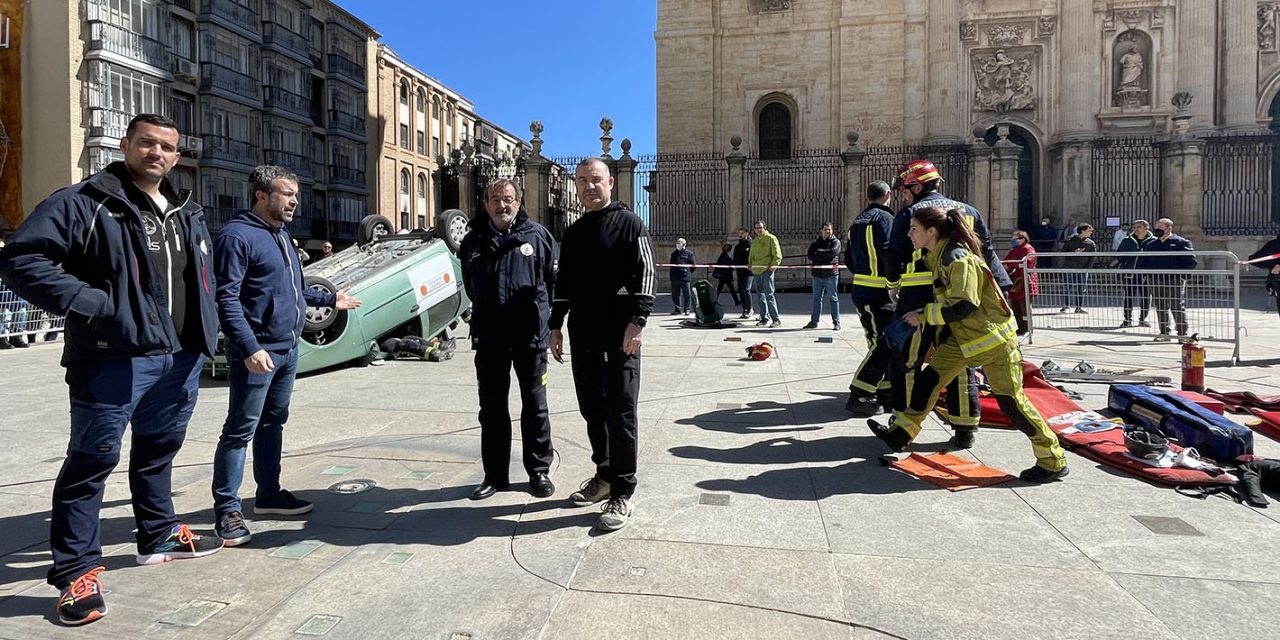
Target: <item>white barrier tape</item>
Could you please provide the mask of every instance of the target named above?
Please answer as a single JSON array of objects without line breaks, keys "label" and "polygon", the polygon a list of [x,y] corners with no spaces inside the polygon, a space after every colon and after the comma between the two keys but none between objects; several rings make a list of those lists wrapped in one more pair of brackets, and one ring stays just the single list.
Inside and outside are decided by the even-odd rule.
[{"label": "white barrier tape", "polygon": [[[700,268],[706,268],[713,269],[718,268],[741,269],[752,269],[753,265],[724,265],[714,264],[658,263],[654,266],[661,267],[681,267],[693,269]],[[770,268],[777,270],[782,269],[849,269],[844,265],[778,265]],[[754,265],[755,268],[766,267],[766,265]]]},{"label": "white barrier tape", "polygon": [[1236,264],[1245,265],[1277,259],[1280,258],[1280,253],[1276,253],[1268,256],[1261,257],[1249,260],[1239,261]]}]

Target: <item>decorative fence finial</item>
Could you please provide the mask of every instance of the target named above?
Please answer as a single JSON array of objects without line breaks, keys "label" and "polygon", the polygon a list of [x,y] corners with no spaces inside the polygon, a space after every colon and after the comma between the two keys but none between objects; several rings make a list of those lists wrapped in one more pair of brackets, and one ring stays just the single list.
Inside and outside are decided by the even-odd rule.
[{"label": "decorative fence finial", "polygon": [[613,138],[610,134],[613,127],[613,121],[608,117],[603,117],[599,124],[602,134],[600,138],[602,151],[601,155],[606,157],[610,155],[611,145]]},{"label": "decorative fence finial", "polygon": [[533,156],[541,155],[541,151],[543,143],[540,137],[541,134],[544,130],[543,124],[538,120],[532,120],[529,126],[529,129],[533,136],[530,142],[532,147],[531,152]]}]

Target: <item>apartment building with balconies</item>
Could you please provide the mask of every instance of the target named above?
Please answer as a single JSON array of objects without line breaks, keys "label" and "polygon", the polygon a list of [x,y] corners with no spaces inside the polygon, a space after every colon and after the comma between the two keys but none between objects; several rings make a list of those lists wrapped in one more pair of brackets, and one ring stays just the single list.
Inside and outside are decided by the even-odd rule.
[{"label": "apartment building with balconies", "polygon": [[369,112],[368,87],[378,33],[329,0],[44,0],[29,4],[23,48],[24,113],[39,114],[30,130],[42,143],[24,147],[24,209],[28,210],[51,191],[81,179],[122,157],[117,146],[130,118],[140,112],[156,112],[173,117],[180,127],[183,158],[170,176],[180,188],[191,189],[208,210],[207,218],[215,232],[236,210],[248,207],[247,179],[254,165],[276,163],[299,173],[304,201],[291,229],[299,238],[353,242],[358,221],[369,211],[371,189],[367,179],[370,133],[375,123]]},{"label": "apartment building with balconies", "polygon": [[472,101],[408,63],[384,43],[377,48],[375,108],[380,146],[373,184],[375,192],[373,198],[377,211],[391,220],[396,229],[432,227],[447,198],[440,191],[440,169],[460,155],[464,144],[470,141],[476,154],[490,159],[517,158],[528,145],[515,136],[477,116]]}]

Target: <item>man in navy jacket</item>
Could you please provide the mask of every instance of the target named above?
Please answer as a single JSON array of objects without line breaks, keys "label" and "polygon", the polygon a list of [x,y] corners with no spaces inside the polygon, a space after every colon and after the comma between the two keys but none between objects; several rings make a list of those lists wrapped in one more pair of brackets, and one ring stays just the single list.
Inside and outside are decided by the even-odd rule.
[{"label": "man in navy jacket", "polygon": [[[1185,337],[1189,330],[1185,312],[1186,287],[1189,274],[1155,273],[1152,277],[1154,298],[1159,329],[1158,341],[1170,341],[1170,312],[1172,311],[1174,327],[1179,337]],[[1147,246],[1146,250],[1151,256],[1146,261],[1145,268],[1153,270],[1175,270],[1190,271],[1196,269],[1197,261],[1193,254],[1194,248],[1191,241],[1174,233],[1172,219],[1162,218],[1155,223],[1156,241]]]},{"label": "man in navy jacket", "polygon": [[226,224],[215,243],[218,315],[226,341],[230,406],[215,453],[212,486],[216,531],[228,547],[247,543],[252,536],[244,522],[238,491],[242,482],[247,446],[252,440],[254,451],[253,472],[257,486],[254,514],[301,515],[312,510],[312,504],[279,487],[283,427],[286,422],[297,368],[298,348],[307,306],[325,306],[343,310],[359,307],[360,301],[341,292],[326,294],[304,287],[300,260],[284,225],[292,220],[299,202],[297,176],[279,166],[258,166],[250,176],[251,211],[241,211]]},{"label": "man in navy jacket", "polygon": [[486,499],[508,485],[512,428],[508,405],[510,373],[514,366],[520,391],[523,464],[530,480],[531,494],[542,499],[553,495],[555,488],[549,476],[553,453],[546,386],[550,304],[558,255],[557,244],[545,227],[529,219],[521,206],[520,191],[514,182],[504,179],[492,183],[485,191],[486,216],[476,216],[458,251],[464,267],[463,284],[472,303],[471,332],[479,394],[482,456],[484,479],[471,496],[474,500]]},{"label": "man in navy jacket", "polygon": [[195,406],[203,357],[212,355],[216,338],[210,239],[201,206],[191,200],[189,192],[178,193],[165,178],[178,161],[179,132],[174,121],[159,115],[141,114],[132,119],[120,144],[125,158],[80,183],[59,190],[39,204],[0,252],[0,276],[17,294],[48,312],[66,316],[66,338],[62,359],[70,394],[70,445],[53,488],[50,539],[53,563],[46,578],[62,592],[57,611],[63,624],[78,625],[95,621],[107,613],[101,582],[100,508],[106,480],[120,460],[122,437],[127,424],[132,424],[129,478],[139,564],[154,564],[212,554],[223,547],[218,538],[196,535],[177,521],[171,497],[172,461],[184,441],[186,427]]}]

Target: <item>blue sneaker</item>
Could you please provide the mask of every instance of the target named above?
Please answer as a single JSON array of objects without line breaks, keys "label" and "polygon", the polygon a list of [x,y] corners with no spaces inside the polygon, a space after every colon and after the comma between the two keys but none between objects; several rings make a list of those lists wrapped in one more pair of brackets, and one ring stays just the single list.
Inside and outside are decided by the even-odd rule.
[{"label": "blue sneaker", "polygon": [[233,547],[248,543],[251,539],[251,533],[245,524],[242,513],[238,511],[232,511],[220,517],[215,526],[215,532],[222,540],[225,547]]},{"label": "blue sneaker", "polygon": [[139,552],[136,557],[138,564],[149,565],[166,563],[174,560],[199,558],[218,552],[225,545],[219,537],[201,536],[192,532],[186,525],[177,524],[168,533],[149,545],[139,547]]}]

